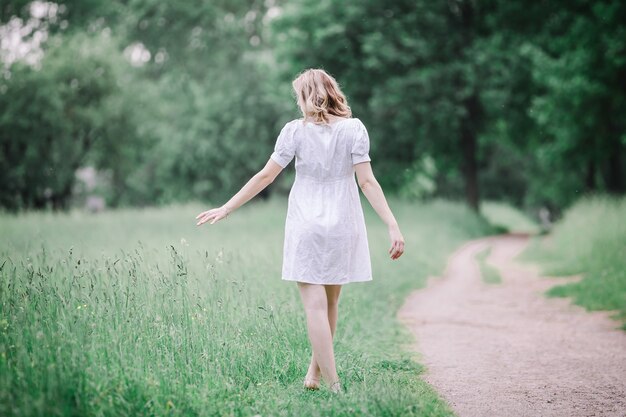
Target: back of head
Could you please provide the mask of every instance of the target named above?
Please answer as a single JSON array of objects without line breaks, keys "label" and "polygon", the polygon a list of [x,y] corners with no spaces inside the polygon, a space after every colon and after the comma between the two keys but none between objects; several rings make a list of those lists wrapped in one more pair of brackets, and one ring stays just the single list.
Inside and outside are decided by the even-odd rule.
[{"label": "back of head", "polygon": [[329,123],[329,115],[341,117],[351,117],[351,110],[348,104],[345,96],[334,78],[322,69],[308,69],[299,74],[293,82],[292,85],[298,100],[298,104],[303,114],[305,120],[308,118],[312,119],[314,123],[318,124]]}]

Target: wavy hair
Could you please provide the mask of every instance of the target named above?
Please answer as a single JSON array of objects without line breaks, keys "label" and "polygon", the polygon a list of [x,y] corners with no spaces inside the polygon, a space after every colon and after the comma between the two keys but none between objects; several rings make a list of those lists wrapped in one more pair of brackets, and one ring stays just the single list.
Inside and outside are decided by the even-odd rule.
[{"label": "wavy hair", "polygon": [[329,115],[348,118],[352,116],[352,113],[346,98],[335,79],[325,71],[321,69],[307,69],[298,75],[292,83],[293,88],[297,98],[298,103],[305,120],[312,117],[314,124],[319,124],[330,123]]}]

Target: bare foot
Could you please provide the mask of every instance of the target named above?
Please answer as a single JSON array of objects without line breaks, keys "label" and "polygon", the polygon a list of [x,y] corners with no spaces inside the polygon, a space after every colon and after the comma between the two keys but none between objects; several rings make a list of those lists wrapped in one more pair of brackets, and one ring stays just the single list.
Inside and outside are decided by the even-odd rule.
[{"label": "bare foot", "polygon": [[336,381],[330,385],[330,389],[332,393],[337,394],[341,393],[342,391],[340,381]]},{"label": "bare foot", "polygon": [[319,366],[313,366],[313,360],[312,360],[304,380],[304,387],[311,390],[315,390],[319,389],[320,383],[320,376],[321,372]]}]

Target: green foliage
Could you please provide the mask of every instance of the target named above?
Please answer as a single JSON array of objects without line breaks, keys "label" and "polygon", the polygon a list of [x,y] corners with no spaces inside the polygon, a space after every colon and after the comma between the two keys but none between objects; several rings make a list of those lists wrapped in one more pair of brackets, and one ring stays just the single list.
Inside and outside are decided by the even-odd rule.
[{"label": "green foliage", "polygon": [[203,198],[216,202],[226,199],[240,188],[250,176],[263,167],[270,155],[277,132],[280,128],[268,81],[255,69],[242,65],[240,69],[250,68],[247,78],[242,77],[240,71],[226,72],[215,70],[208,72],[205,80],[199,81],[180,76],[164,76],[155,87],[148,86],[157,100],[165,95],[169,100],[150,104],[159,116],[157,121],[146,121],[147,134],[155,144],[150,150],[124,179],[124,184],[117,189],[123,190],[121,199],[124,204],[145,204],[155,201],[161,203]]},{"label": "green foliage", "polygon": [[[135,2],[112,2],[91,9],[73,1],[62,2],[64,9],[55,20],[69,19],[68,29],[46,45],[42,72],[22,65],[14,65],[3,89],[6,107],[3,137],[10,149],[2,154],[3,160],[25,162],[11,165],[15,170],[7,184],[15,183],[14,175],[20,178],[20,183],[2,194],[1,205],[14,209],[22,207],[43,207],[49,199],[55,208],[67,206],[74,179],[74,172],[80,165],[91,164],[111,175],[106,197],[111,205],[142,205],[202,198],[217,201],[229,197],[268,160],[277,133],[293,112],[285,111],[292,97],[278,95],[272,73],[272,59],[268,60],[261,27],[265,6],[243,2],[206,3],[167,3],[146,0]],[[18,126],[46,133],[58,144],[63,144],[62,160],[50,161],[44,149],[46,141],[37,139],[38,147],[31,147],[35,161],[23,158],[19,143],[32,140],[41,133],[26,132],[15,142]],[[50,105],[31,106],[35,93],[43,100],[65,103],[59,107],[76,106],[91,118],[68,118],[62,108],[56,116],[47,110]],[[101,90],[87,92],[84,85],[78,102],[64,86],[65,81],[87,77],[80,70],[92,77],[82,83]],[[48,174],[60,183],[60,191],[48,184],[40,174],[51,164],[58,174]],[[13,101],[8,98],[18,94],[24,83],[30,83],[31,93]],[[128,65],[134,50],[143,55],[136,69]],[[37,121],[50,119],[63,126],[52,133],[49,126]],[[91,42],[88,46],[79,44],[86,32]],[[111,33],[118,38],[118,45],[105,40]],[[61,129],[81,133],[85,138],[73,137]],[[28,117],[17,118],[28,105]],[[50,22],[50,28],[59,32],[58,26]],[[122,49],[129,59],[121,60]],[[43,186],[35,178],[42,178]],[[30,177],[22,172],[33,172]]]},{"label": "green foliage", "polygon": [[437,173],[437,169],[433,158],[427,156],[416,162],[410,168],[405,171],[405,178],[402,186],[399,191],[399,196],[408,200],[425,199],[434,195],[436,188],[436,183],[435,178]]},{"label": "green foliage", "polygon": [[[280,126],[290,117],[279,113],[286,106],[276,103],[288,101],[289,97],[276,97],[271,63],[263,60],[265,46],[261,42],[260,24],[265,7],[247,2],[201,3],[166,3],[146,0],[129,4],[127,11],[136,20],[119,22],[128,40],[141,43],[155,57],[142,67],[148,80],[141,85],[149,95],[139,122],[151,148],[142,158],[138,158],[132,169],[120,176],[115,188],[119,204],[137,204],[164,203],[202,198],[216,202],[227,199],[267,162]],[[255,47],[248,41],[256,36],[260,43]]]},{"label": "green foliage", "polygon": [[620,318],[626,322],[626,222],[626,198],[616,198],[598,195],[583,198],[565,212],[564,218],[557,224],[552,235],[541,242],[537,241],[524,255],[524,258],[542,262],[545,274],[558,276],[577,274],[582,274],[583,279],[579,282],[556,286],[549,291],[551,295],[573,297],[575,302],[591,310],[616,310]]},{"label": "green foliage", "polygon": [[25,17],[29,17],[27,6],[32,0],[12,0],[10,1],[6,1],[0,4],[0,22],[4,23],[8,21],[11,17],[16,16]]},{"label": "green foliage", "polygon": [[549,188],[542,184],[534,184],[538,178],[532,179],[535,198],[554,199],[562,203],[569,203],[578,197],[581,190],[605,190],[622,193],[626,188],[626,171],[623,166],[624,146],[622,138],[626,129],[626,124],[620,114],[626,106],[626,85],[623,78],[626,73],[625,6],[623,2],[615,1],[573,2],[553,15],[548,27],[535,44],[524,44],[520,52],[531,59],[533,80],[541,90],[532,100],[529,112],[542,133],[541,142],[535,145],[536,159],[539,173],[554,175]]},{"label": "green foliage", "polygon": [[[623,193],[626,188],[626,123],[621,115],[626,107],[626,3],[619,0],[552,2],[489,1],[413,2],[254,1],[62,0],[37,19],[38,31],[22,30],[28,40],[47,32],[51,40],[43,43],[42,72],[19,63],[10,65],[0,83],[0,107],[7,113],[2,122],[2,168],[10,161],[10,178],[0,197],[0,205],[14,210],[20,207],[68,206],[75,165],[95,165],[111,179],[105,195],[111,205],[143,205],[201,198],[218,202],[228,197],[266,162],[282,123],[299,116],[289,88],[294,75],[308,67],[323,67],[338,78],[356,115],[369,127],[374,169],[385,190],[412,199],[434,196],[456,198],[462,195],[477,210],[480,199],[501,200],[529,209],[545,206],[557,212],[586,191],[595,190]],[[0,22],[27,23],[33,10],[25,0],[7,0],[0,7]],[[54,136],[53,154],[69,155],[65,167],[52,160],[42,162],[43,132]],[[65,85],[67,77],[90,79],[79,98]],[[66,105],[78,109],[70,119],[60,109]],[[35,145],[28,154],[22,148],[27,136]],[[50,165],[59,175],[41,174]],[[89,52],[81,51],[81,42],[89,43]],[[106,70],[93,75],[94,64]],[[423,158],[432,158],[425,169]]]},{"label": "green foliage", "polygon": [[90,152],[102,145],[110,148],[119,147],[124,137],[117,135],[121,130],[133,137],[132,127],[126,107],[118,103],[124,81],[121,73],[128,69],[112,40],[101,36],[86,37],[77,36],[51,39],[45,58],[35,67],[17,63],[10,68],[9,76],[0,81],[0,200],[0,205],[13,209],[23,208],[64,207],[70,197],[76,169],[82,165]]},{"label": "green foliage", "polygon": [[[553,2],[549,4],[495,1],[481,2],[369,2],[354,4],[327,2],[292,2],[277,25],[277,52],[290,63],[285,68],[288,75],[304,67],[320,66],[329,70],[343,82],[356,113],[371,126],[373,153],[379,158],[375,161],[383,186],[398,190],[413,179],[410,166],[426,152],[434,158],[438,173],[438,194],[459,195],[464,187],[468,199],[476,192],[487,198],[505,199],[515,204],[561,206],[568,204],[585,189],[596,188],[623,192],[626,173],[621,165],[626,151],[622,142],[626,131],[621,115],[624,104],[624,3],[616,0],[601,2]],[[481,173],[476,180],[472,178],[478,169]]]},{"label": "green foliage", "polygon": [[[336,76],[342,84],[356,116],[364,120],[370,130],[372,153],[378,157],[375,163],[383,187],[399,188],[408,170],[420,155],[436,146],[438,151],[448,149],[457,118],[449,118],[455,111],[455,98],[446,90],[450,85],[450,72],[435,62],[438,53],[443,54],[446,50],[441,51],[437,35],[446,29],[441,5],[422,3],[395,3],[373,2],[360,3],[306,2],[290,2],[280,20],[276,21],[277,53],[286,60],[285,73],[289,76],[307,67],[323,67]],[[436,152],[437,167],[445,170],[456,165],[446,161],[441,152]],[[451,158],[457,158],[457,152],[449,152]]]},{"label": "green foliage", "polygon": [[419,205],[389,201],[404,228],[408,248],[415,248],[396,261],[388,260],[388,231],[369,206],[364,206],[372,255],[373,282],[345,286],[340,301],[340,317],[335,345],[338,368],[348,392],[341,398],[333,398],[327,391],[307,392],[301,386],[311,356],[303,312],[296,285],[281,281],[282,227],[287,199],[253,203],[211,227],[197,228],[193,219],[201,205],[177,206],[165,209],[119,210],[95,216],[76,210],[69,214],[39,213],[0,216],[0,228],[5,238],[0,243],[0,414],[18,416],[43,415],[231,415],[316,416],[320,415],[451,416],[451,411],[419,374],[423,368],[415,363],[408,347],[412,342],[407,330],[396,320],[396,312],[410,291],[425,284],[427,276],[440,274],[449,253],[465,240],[487,233],[487,224],[460,205],[442,201]]}]

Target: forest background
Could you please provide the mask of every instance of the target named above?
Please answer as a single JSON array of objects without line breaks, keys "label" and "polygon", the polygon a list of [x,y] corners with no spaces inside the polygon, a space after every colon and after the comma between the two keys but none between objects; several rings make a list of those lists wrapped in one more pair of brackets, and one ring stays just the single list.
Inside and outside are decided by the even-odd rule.
[{"label": "forest background", "polygon": [[[498,0],[400,1],[249,1],[70,0],[53,2],[5,0],[0,8],[0,206],[9,211],[77,206],[96,196],[109,206],[145,206],[199,200],[221,204],[267,162],[282,124],[299,116],[290,81],[303,69],[321,66],[337,78],[347,96],[354,114],[369,128],[373,168],[385,191],[409,200],[436,197],[463,199],[476,210],[484,199],[505,201],[535,213],[543,207],[557,214],[586,192],[624,193],[626,186],[626,3],[620,0],[527,2]],[[286,191],[294,174],[290,169],[262,195]]]}]

